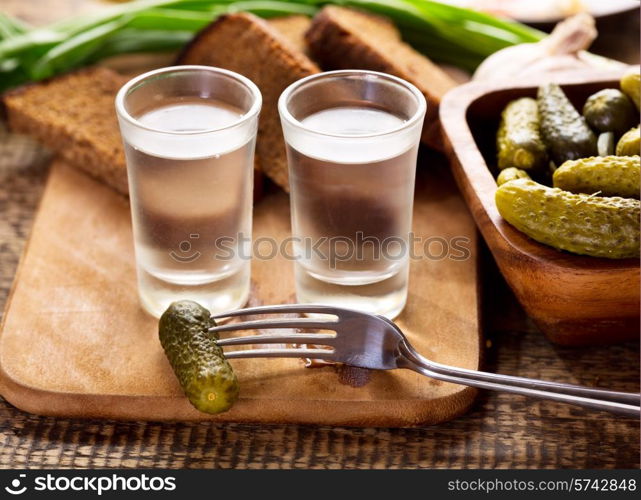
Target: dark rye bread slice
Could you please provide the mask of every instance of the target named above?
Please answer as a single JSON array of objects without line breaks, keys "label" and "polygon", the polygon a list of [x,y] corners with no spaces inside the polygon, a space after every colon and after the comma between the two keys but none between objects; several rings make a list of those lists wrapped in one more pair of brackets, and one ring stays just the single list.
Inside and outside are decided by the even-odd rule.
[{"label": "dark rye bread slice", "polygon": [[29,84],[9,92],[3,96],[3,102],[10,130],[32,136],[72,164],[125,195],[128,191],[125,159],[114,107],[115,94],[128,79],[106,68],[90,67],[60,76],[44,82]]},{"label": "dark rye bread slice", "polygon": [[235,13],[222,16],[201,31],[183,51],[177,60],[178,64],[190,64],[209,65],[232,70],[249,78],[259,87],[263,98],[263,104],[260,117],[256,151],[261,170],[275,182],[286,190],[289,188],[286,152],[277,106],[279,96],[287,86],[303,77],[319,72],[318,67],[291,42],[265,21],[253,15],[245,13]]},{"label": "dark rye bread slice", "polygon": [[402,41],[401,34],[392,22],[385,18],[353,9],[333,6],[326,6],[314,18],[306,36],[311,56],[325,69],[365,69],[388,73],[413,83],[425,96],[428,104],[423,133],[423,140],[432,147],[442,150],[442,143],[438,121],[438,108],[441,99],[446,92],[458,84],[436,65],[427,58]]},{"label": "dark rye bread slice", "polygon": [[311,18],[304,15],[291,15],[272,18],[266,21],[271,27],[276,29],[284,38],[288,40],[291,45],[300,52],[308,55],[308,47],[305,38],[305,34],[311,25]]},{"label": "dark rye bread slice", "polygon": [[[100,67],[90,67],[59,76],[43,82],[26,85],[2,95],[2,99],[10,130],[34,137],[71,164],[83,170],[100,181],[105,183],[124,195],[128,195],[126,164],[114,106],[115,95],[121,86],[133,75],[123,76],[111,70]],[[310,19],[303,16],[289,16],[273,20],[275,25],[291,43],[300,46],[304,44],[303,33],[310,23]],[[255,196],[261,192],[260,176],[258,172],[255,178]]]}]

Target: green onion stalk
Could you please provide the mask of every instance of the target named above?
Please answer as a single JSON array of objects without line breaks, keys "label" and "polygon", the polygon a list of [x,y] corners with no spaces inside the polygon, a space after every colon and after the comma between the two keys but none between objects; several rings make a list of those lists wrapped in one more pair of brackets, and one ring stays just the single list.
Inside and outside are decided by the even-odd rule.
[{"label": "green onion stalk", "polygon": [[0,11],[0,92],[29,81],[38,81],[118,54],[172,51],[180,48],[197,32],[224,13],[244,11],[266,18],[295,14],[312,16],[325,5],[332,4],[355,8],[386,16],[396,23],[407,42],[434,60],[455,65],[471,71],[485,58],[496,51],[514,44],[539,41],[544,34],[530,27],[472,10],[427,0],[211,0],[135,0],[127,3],[109,6],[94,12],[59,21],[44,27],[34,28]]}]

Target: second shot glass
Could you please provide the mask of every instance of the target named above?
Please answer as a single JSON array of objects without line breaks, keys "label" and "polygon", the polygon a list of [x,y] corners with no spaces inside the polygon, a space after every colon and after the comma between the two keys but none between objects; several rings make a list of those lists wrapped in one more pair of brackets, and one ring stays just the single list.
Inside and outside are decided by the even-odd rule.
[{"label": "second shot glass", "polygon": [[383,73],[351,70],[329,72],[311,76],[294,83],[284,91],[279,100],[279,109],[288,155],[297,301],[304,303],[317,303],[357,309],[394,318],[402,311],[407,299],[409,263],[409,247],[417,155],[426,106],[425,98],[415,86],[401,79]]}]

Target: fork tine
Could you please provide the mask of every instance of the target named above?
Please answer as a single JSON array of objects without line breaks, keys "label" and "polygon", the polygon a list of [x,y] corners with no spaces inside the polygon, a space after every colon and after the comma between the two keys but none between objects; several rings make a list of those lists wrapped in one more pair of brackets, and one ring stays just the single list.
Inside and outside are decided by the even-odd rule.
[{"label": "fork tine", "polygon": [[221,339],[215,342],[221,347],[242,345],[261,344],[296,343],[310,343],[326,345],[332,345],[332,341],[336,338],[334,334],[288,334],[284,335],[253,335]]},{"label": "fork tine", "polygon": [[334,356],[334,351],[329,349],[320,349],[285,348],[281,349],[265,349],[241,350],[225,352],[225,357],[229,359],[250,358],[307,358],[327,360],[333,360]]},{"label": "fork tine", "polygon": [[266,320],[260,320],[248,321],[240,323],[232,323],[209,328],[208,331],[216,333],[232,331],[256,329],[298,328],[313,329],[332,329],[332,325],[336,325],[338,321],[332,320],[320,320],[312,318],[282,318],[284,319]]},{"label": "fork tine", "polygon": [[281,304],[283,305],[269,306],[261,306],[236,310],[210,316],[214,319],[233,317],[257,314],[277,314],[300,313],[313,313],[337,315],[336,308],[330,306],[318,305],[292,304]]}]

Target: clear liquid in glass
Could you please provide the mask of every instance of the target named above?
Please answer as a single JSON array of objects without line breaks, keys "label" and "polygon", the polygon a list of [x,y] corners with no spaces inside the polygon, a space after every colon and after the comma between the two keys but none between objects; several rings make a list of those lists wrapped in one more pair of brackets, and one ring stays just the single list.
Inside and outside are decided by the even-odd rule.
[{"label": "clear liquid in glass", "polygon": [[[247,254],[251,232],[253,153],[253,139],[230,151],[226,144],[204,143],[199,147],[182,150],[167,142],[160,135],[143,144],[125,144],[127,158],[140,299],[143,305],[152,315],[159,316],[172,301],[186,299],[195,300],[215,313],[242,307],[248,298],[250,282],[250,261]],[[167,99],[136,117],[139,122],[151,128],[175,132],[195,132],[228,126],[238,121],[242,115],[241,110],[220,101],[197,98],[181,98],[174,100]]]},{"label": "clear liquid in glass", "polygon": [[[417,145],[408,149],[380,148],[359,149],[357,141],[351,148],[333,148],[331,144],[297,141],[298,149],[288,145],[292,207],[293,234],[298,237],[294,245],[296,258],[295,271],[298,301],[305,303],[321,303],[363,310],[393,318],[402,310],[406,302],[409,262],[407,247],[411,224]],[[328,134],[355,136],[377,133],[392,130],[403,125],[403,119],[380,109],[352,106],[325,109],[300,120],[303,126]],[[312,244],[317,251],[311,252]]]}]

